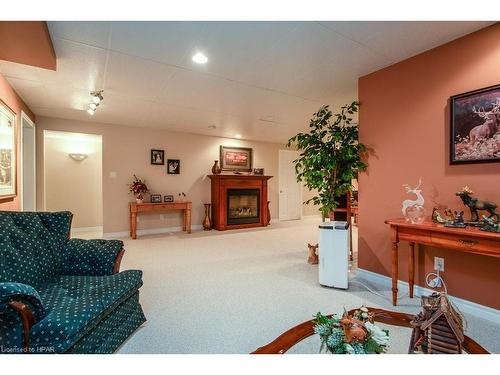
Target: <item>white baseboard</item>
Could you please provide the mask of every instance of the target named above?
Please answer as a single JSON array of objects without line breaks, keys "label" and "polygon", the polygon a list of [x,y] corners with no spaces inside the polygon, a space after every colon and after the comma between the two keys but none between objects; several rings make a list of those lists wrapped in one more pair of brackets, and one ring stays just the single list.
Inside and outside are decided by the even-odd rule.
[{"label": "white baseboard", "polygon": [[72,227],[71,232],[75,233],[92,232],[98,231],[102,231],[103,227],[101,226],[96,226],[94,227],[79,227],[73,228]]},{"label": "white baseboard", "polygon": [[[449,299],[463,312],[471,315],[497,323],[500,321],[500,310],[499,310],[470,301],[453,296],[448,295]],[[390,290],[392,286],[392,281],[390,277],[359,268],[356,271],[356,276],[370,282],[382,284]],[[420,286],[414,284],[414,295],[419,296],[432,294],[434,290]],[[398,291],[404,293],[409,293],[409,286],[408,282],[398,280]]]},{"label": "white baseboard", "polygon": [[[150,235],[167,233],[171,233],[182,232],[182,226],[177,226],[175,227],[154,228],[152,229],[141,229],[137,230],[137,236],[146,235]],[[113,239],[129,237],[131,235],[127,230],[123,232],[112,232],[104,233],[103,236],[104,239]],[[199,230],[203,229],[202,225],[192,225],[191,230]]]},{"label": "white baseboard", "polygon": [[302,215],[301,218],[302,219],[317,219],[322,220],[322,218],[321,214],[310,214],[306,215]]}]

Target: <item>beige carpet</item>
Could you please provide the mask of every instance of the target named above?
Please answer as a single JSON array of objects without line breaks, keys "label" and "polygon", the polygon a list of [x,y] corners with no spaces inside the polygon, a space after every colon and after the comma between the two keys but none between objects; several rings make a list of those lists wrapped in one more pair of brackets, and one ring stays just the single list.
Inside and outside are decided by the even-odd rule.
[{"label": "beige carpet", "polygon": [[[144,273],[144,285],[141,290],[141,302],[148,320],[120,349],[119,353],[248,353],[269,342],[289,328],[312,317],[317,312],[331,313],[366,305],[392,309],[389,290],[380,290],[387,298],[378,297],[352,282],[348,291],[321,287],[317,280],[317,267],[307,264],[307,242],[317,242],[317,218],[309,218],[301,221],[278,223],[266,228],[244,231],[177,233],[141,237],[137,240],[125,239],[126,254],[121,269],[142,269]],[[491,351],[500,352],[500,326],[468,316],[469,334]],[[407,352],[409,331],[393,328],[392,352]],[[313,337],[294,348],[293,353],[317,353],[320,339]],[[401,299],[398,311],[417,312],[419,300]]]}]

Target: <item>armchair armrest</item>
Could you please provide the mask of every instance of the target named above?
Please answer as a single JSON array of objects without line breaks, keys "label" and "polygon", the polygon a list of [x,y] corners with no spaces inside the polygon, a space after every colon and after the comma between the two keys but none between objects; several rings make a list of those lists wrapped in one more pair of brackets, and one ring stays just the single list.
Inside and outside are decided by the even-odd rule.
[{"label": "armchair armrest", "polygon": [[0,312],[5,312],[6,308],[10,302],[15,301],[21,302],[30,307],[34,314],[34,316],[37,321],[43,319],[45,315],[45,311],[42,304],[40,295],[38,293],[32,286],[26,284],[14,282],[0,282]]},{"label": "armchair armrest", "polygon": [[[45,311],[42,304],[41,299],[37,291],[29,285],[15,282],[0,282],[0,317],[5,314],[4,321],[13,321],[13,324],[5,324],[1,327],[0,332],[6,335],[13,334],[16,330],[15,326],[22,322],[23,342],[23,349],[28,353],[30,332],[33,325],[45,317]],[[7,318],[11,315],[11,319]]]},{"label": "armchair armrest", "polygon": [[91,276],[100,276],[113,274],[119,271],[119,265],[124,252],[123,247],[123,242],[116,240],[94,240],[70,239],[64,246],[62,252],[62,274],[68,275]]}]

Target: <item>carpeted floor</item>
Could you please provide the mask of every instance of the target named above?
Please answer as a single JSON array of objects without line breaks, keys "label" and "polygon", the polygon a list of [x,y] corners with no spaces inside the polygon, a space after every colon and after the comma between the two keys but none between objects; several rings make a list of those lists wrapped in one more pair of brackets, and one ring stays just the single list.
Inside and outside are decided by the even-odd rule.
[{"label": "carpeted floor", "polygon": [[[144,285],[141,290],[141,302],[148,320],[120,349],[118,353],[248,353],[271,341],[287,329],[310,318],[315,312],[333,313],[365,305],[416,313],[419,309],[419,299],[402,298],[398,307],[394,309],[390,302],[390,291],[375,285],[370,285],[388,298],[375,295],[356,283],[355,270],[351,272],[352,283],[347,291],[321,287],[317,280],[317,267],[307,264],[307,242],[317,242],[317,218],[309,218],[301,221],[277,223],[269,227],[244,231],[177,233],[140,237],[136,240],[125,239],[126,254],[122,263],[122,269],[140,269],[144,271]],[[500,326],[468,315],[468,334],[492,352],[500,353]],[[409,330],[389,327],[393,333],[391,352],[406,353],[409,337]],[[293,349],[291,353],[318,353],[319,339],[313,336]]]}]

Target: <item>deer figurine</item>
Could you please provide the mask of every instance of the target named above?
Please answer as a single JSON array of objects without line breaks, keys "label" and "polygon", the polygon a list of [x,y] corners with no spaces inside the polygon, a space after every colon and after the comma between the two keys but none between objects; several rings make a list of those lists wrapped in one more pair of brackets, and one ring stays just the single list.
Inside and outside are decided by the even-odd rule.
[{"label": "deer figurine", "polygon": [[472,109],[472,112],[476,114],[484,120],[483,124],[477,126],[470,130],[469,135],[469,139],[471,143],[473,143],[481,139],[487,139],[493,137],[497,131],[500,124],[500,98],[497,98],[496,102],[492,103],[493,107],[491,111],[485,111],[483,107],[481,107],[477,111],[475,105]]},{"label": "deer figurine", "polygon": [[421,177],[418,184],[415,188],[411,188],[408,184],[403,184],[403,187],[405,187],[406,193],[410,194],[411,193],[415,194],[417,199],[413,200],[408,199],[403,201],[402,204],[402,210],[403,216],[407,217],[406,216],[406,212],[408,208],[415,205],[422,206],[424,205],[424,199],[421,193],[423,191],[420,189],[421,185]]}]

